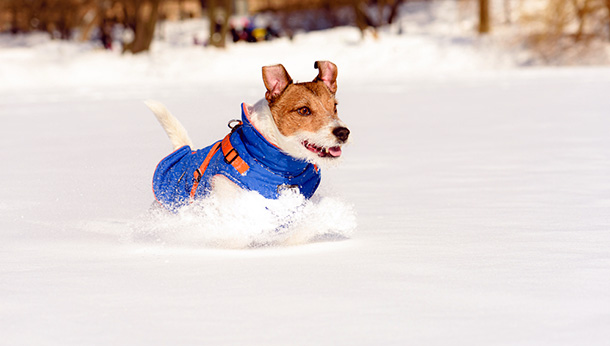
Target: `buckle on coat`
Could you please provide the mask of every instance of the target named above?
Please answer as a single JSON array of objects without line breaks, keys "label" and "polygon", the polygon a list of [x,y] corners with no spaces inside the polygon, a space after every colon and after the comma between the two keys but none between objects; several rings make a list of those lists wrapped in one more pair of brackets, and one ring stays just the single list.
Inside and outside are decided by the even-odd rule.
[{"label": "buckle on coat", "polygon": [[[235,148],[231,148],[224,156],[224,162],[228,164],[232,164],[239,156]],[[229,157],[231,153],[235,153],[233,157],[229,159],[228,157]]]},{"label": "buckle on coat", "polygon": [[229,121],[227,125],[231,129],[231,133],[233,133],[235,131],[243,124],[241,120],[235,119],[233,119]]}]

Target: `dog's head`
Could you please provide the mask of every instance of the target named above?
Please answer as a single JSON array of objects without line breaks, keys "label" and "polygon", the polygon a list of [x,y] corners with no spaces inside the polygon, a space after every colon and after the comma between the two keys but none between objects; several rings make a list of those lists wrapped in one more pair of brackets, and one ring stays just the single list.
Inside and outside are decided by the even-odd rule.
[{"label": "dog's head", "polygon": [[330,61],[317,61],[313,66],[319,70],[318,76],[311,82],[294,83],[282,64],[263,67],[263,80],[267,91],[265,95],[274,122],[279,134],[276,144],[289,155],[318,164],[326,165],[337,160],[342,154],[342,146],[347,143],[350,131],[337,115],[337,101],[335,97],[337,89],[337,66]]}]

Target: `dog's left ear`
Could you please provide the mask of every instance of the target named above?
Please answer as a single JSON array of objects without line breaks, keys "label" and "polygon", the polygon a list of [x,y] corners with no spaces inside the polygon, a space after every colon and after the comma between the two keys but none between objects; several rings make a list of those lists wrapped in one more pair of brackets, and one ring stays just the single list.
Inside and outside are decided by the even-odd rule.
[{"label": "dog's left ear", "polygon": [[330,90],[332,94],[335,94],[337,90],[337,83],[336,81],[338,72],[337,67],[335,64],[329,61],[316,61],[313,67],[319,69],[319,74],[314,80],[314,82],[319,81],[323,81]]}]

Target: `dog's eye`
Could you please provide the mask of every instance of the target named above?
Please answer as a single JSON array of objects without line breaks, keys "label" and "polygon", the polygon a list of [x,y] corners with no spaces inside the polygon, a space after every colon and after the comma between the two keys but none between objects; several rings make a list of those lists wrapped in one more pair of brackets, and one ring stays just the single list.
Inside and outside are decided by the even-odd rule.
[{"label": "dog's eye", "polygon": [[307,116],[311,115],[311,110],[307,107],[302,107],[297,109],[298,114],[300,114],[302,116]]}]

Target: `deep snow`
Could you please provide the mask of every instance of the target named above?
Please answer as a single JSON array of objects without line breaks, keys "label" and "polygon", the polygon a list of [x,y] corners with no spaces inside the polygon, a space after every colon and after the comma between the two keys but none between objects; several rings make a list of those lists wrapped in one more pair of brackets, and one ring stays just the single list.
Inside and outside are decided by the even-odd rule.
[{"label": "deep snow", "polygon": [[[610,167],[609,68],[517,69],[499,65],[469,44],[450,42],[442,51],[459,59],[445,60],[434,38],[386,36],[379,41],[354,42],[357,30],[341,29],[301,36],[294,44],[286,41],[232,47],[227,52],[158,45],[153,55],[124,57],[71,44],[46,41],[26,48],[6,44],[0,51],[0,149],[0,343],[8,345],[294,344],[407,345],[606,345],[610,338]],[[324,171],[320,199],[312,202],[303,237],[251,249],[250,228],[220,240],[197,232],[197,212],[175,220],[150,213],[152,172],[157,162],[171,149],[166,136],[141,100],[160,99],[185,125],[198,146],[223,137],[228,120],[239,116],[240,102],[256,102],[264,93],[259,66],[282,61],[297,81],[314,78],[313,61],[324,57],[339,64],[339,113],[352,131],[354,142],[344,150],[343,165]],[[254,204],[234,219],[247,225],[255,214],[260,222],[259,204]],[[318,236],[314,232],[334,224],[345,231]],[[209,215],[204,229],[218,231],[219,218]],[[434,69],[437,61],[447,62],[445,72]]]}]

